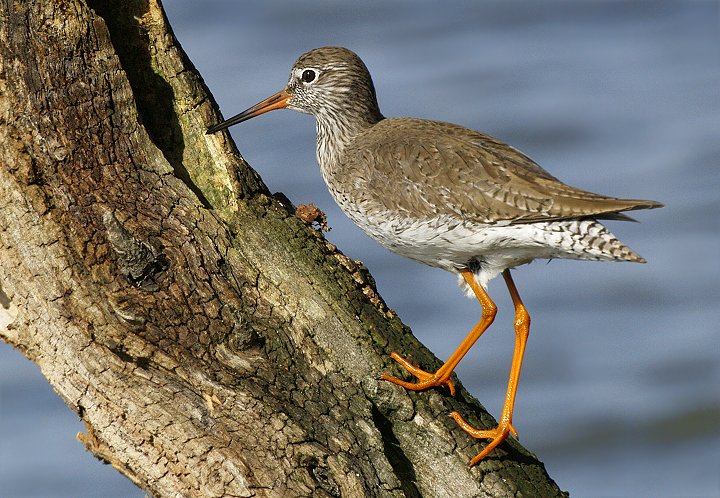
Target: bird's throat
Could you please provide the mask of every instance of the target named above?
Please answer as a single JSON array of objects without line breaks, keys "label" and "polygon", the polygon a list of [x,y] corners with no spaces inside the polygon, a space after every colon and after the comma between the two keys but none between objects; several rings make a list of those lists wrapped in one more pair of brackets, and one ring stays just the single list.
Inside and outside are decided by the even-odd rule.
[{"label": "bird's throat", "polygon": [[383,119],[382,115],[368,119],[361,119],[349,116],[326,116],[318,115],[316,124],[317,140],[316,149],[317,159],[324,176],[331,175],[337,172],[343,162],[343,154],[348,144],[353,142],[357,137]]}]

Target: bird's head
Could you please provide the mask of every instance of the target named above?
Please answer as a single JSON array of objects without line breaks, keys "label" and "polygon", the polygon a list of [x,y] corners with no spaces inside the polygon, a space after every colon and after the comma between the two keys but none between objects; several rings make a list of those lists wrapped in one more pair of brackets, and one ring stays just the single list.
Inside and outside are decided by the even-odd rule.
[{"label": "bird's head", "polygon": [[353,52],[345,48],[337,47],[320,47],[312,50],[300,56],[291,69],[289,80],[285,88],[257,104],[225,121],[208,129],[208,133],[213,133],[275,109],[287,108],[314,115],[318,120],[349,119],[358,119],[375,122],[381,118],[371,77],[363,61]]}]

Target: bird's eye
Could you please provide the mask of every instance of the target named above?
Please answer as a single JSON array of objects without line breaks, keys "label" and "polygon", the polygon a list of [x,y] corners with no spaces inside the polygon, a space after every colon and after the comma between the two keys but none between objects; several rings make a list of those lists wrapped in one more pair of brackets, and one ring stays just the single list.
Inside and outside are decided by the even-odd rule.
[{"label": "bird's eye", "polygon": [[316,78],[316,74],[314,70],[309,69],[305,69],[307,70],[304,70],[301,76],[301,80],[306,83],[310,83],[311,82]]}]

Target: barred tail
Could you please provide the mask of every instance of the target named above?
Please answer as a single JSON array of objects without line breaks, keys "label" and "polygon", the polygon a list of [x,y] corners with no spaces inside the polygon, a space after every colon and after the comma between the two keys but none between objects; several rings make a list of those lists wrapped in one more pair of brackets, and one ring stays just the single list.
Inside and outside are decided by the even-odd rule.
[{"label": "barred tail", "polygon": [[609,260],[645,263],[645,259],[623,243],[615,236],[603,225],[595,221],[588,220],[579,222],[579,232],[585,234],[583,240],[586,245],[586,249],[593,255],[597,255],[598,259]]},{"label": "barred tail", "polygon": [[575,220],[571,221],[548,223],[550,230],[544,234],[546,241],[561,252],[553,256],[574,259],[582,259],[612,261],[624,261],[642,263],[647,262],[644,258],[625,245],[602,224],[593,220]]}]

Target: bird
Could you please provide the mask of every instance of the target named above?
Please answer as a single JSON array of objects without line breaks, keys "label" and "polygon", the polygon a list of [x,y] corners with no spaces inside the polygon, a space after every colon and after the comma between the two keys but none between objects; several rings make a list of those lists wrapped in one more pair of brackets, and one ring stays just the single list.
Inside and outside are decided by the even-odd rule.
[{"label": "bird", "polygon": [[417,392],[446,385],[452,397],[455,393],[451,373],[495,318],[497,307],[487,292],[488,282],[502,274],[514,307],[515,344],[504,404],[499,422],[491,430],[478,430],[465,421],[457,411],[449,414],[471,437],[488,440],[482,451],[470,460],[470,466],[476,465],[511,434],[517,439],[513,418],[515,399],[531,320],[509,270],[537,259],[570,259],[645,263],[643,258],[616,238],[599,220],[633,220],[624,212],[664,206],[653,200],[625,199],[596,194],[564,184],[517,149],[489,135],[450,123],[412,118],[385,118],[379,108],[375,89],[369,70],[357,54],[344,47],[320,47],[302,54],[292,66],[288,82],[282,90],[246,110],[206,130],[209,135],[272,110],[285,108],[313,115],[316,119],[316,156],[324,182],[341,210],[372,239],[399,255],[454,273],[469,296],[475,296],[482,307],[481,319],[436,372],[424,371],[394,351],[390,356],[417,380],[410,381],[382,373],[381,379]]}]

